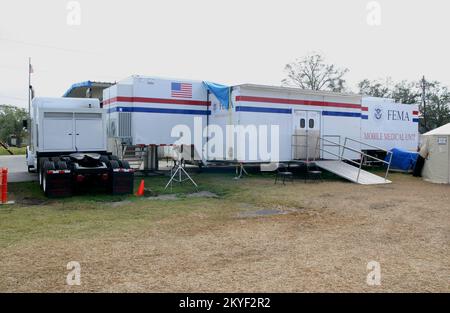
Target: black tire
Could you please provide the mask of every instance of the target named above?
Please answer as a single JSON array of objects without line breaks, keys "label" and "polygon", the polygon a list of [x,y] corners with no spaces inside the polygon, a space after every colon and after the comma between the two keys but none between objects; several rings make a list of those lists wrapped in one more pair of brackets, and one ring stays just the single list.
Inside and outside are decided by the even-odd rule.
[{"label": "black tire", "polygon": [[56,164],[57,169],[60,170],[67,170],[68,168],[67,163],[65,162],[60,160],[60,162],[59,160]]},{"label": "black tire", "polygon": [[128,161],[124,160],[120,161],[119,162],[120,167],[126,169],[130,169],[130,166]]},{"label": "black tire", "polygon": [[43,167],[43,171],[45,172],[49,170],[55,170],[55,165],[53,161],[47,160],[45,162],[44,160]]},{"label": "black tire", "polygon": [[42,189],[44,192],[45,196],[48,196],[48,177],[47,171],[50,170],[55,170],[55,163],[49,160],[45,160],[43,163],[42,174]]},{"label": "black tire", "polygon": [[42,158],[38,160],[38,173],[39,185],[42,190],[43,174],[44,163],[50,160],[47,158]]},{"label": "black tire", "polygon": [[45,196],[48,196],[48,175],[45,171],[43,174],[43,176],[42,189],[44,193]]},{"label": "black tire", "polygon": [[110,155],[109,158],[110,160],[119,161],[120,161],[118,157],[114,155]]},{"label": "black tire", "polygon": [[38,177],[39,185],[40,189],[42,189],[43,173],[41,168],[38,172]]},{"label": "black tire", "polygon": [[105,163],[106,165],[107,163],[108,165],[109,159],[107,155],[101,155],[99,159],[99,161]]},{"label": "black tire", "polygon": [[118,162],[119,161],[113,160],[112,159],[109,163],[110,170],[111,169],[116,169],[120,168],[120,166]]}]

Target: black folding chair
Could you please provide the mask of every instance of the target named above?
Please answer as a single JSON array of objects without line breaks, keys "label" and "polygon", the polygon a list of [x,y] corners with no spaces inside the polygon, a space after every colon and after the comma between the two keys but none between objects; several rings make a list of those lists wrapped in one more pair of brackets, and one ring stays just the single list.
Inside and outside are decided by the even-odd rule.
[{"label": "black folding chair", "polygon": [[307,179],[311,179],[313,181],[321,182],[322,180],[322,171],[319,170],[315,164],[308,164],[306,165],[307,171]]},{"label": "black folding chair", "polygon": [[279,178],[282,180],[283,184],[285,184],[286,179],[290,179],[292,182],[292,183],[294,182],[293,177],[293,173],[287,168],[285,164],[279,164],[278,168],[277,168],[275,177],[275,181],[274,183],[276,184]]}]

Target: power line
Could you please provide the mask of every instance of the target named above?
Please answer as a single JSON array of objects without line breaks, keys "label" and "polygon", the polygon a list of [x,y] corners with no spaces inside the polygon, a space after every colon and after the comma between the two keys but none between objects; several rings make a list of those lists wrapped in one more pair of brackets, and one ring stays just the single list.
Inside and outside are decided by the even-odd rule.
[{"label": "power line", "polygon": [[0,94],[0,98],[6,98],[18,100],[24,101],[28,101],[27,100],[26,98],[22,98],[13,96],[9,96],[3,95]]}]

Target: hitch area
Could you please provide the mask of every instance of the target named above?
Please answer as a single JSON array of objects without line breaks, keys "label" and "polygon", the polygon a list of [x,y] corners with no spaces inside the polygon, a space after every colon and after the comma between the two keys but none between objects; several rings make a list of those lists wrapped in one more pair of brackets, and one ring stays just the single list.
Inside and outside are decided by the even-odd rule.
[{"label": "hitch area", "polygon": [[76,194],[98,192],[105,192],[113,194],[133,194],[134,174],[127,161],[122,161],[113,155],[105,155],[94,153],[75,153],[67,156],[40,158],[39,183],[46,196],[51,197],[64,197]]}]

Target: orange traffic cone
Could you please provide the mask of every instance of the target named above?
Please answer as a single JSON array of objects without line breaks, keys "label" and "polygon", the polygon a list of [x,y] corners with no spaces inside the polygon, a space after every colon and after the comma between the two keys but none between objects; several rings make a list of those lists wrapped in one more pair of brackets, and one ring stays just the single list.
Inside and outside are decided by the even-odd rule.
[{"label": "orange traffic cone", "polygon": [[139,186],[138,191],[137,190],[136,196],[143,196],[144,194],[144,180],[142,179]]}]

